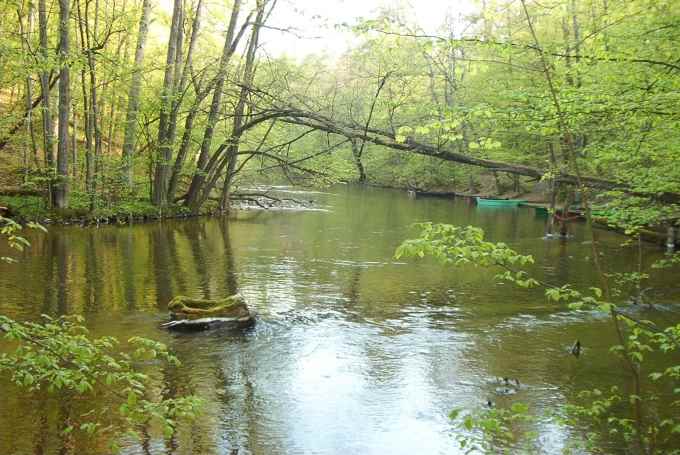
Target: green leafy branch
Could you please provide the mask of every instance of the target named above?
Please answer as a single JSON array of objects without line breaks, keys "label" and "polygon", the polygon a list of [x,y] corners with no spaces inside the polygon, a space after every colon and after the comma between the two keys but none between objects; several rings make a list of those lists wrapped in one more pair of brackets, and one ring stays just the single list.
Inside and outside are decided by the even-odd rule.
[{"label": "green leafy branch", "polygon": [[527,426],[535,422],[535,417],[530,414],[528,406],[523,403],[514,403],[507,409],[493,407],[472,412],[468,412],[461,409],[454,409],[449,416],[465,434],[457,437],[460,448],[464,450],[466,454],[483,453],[511,453],[505,450],[521,451],[523,453],[530,453],[538,451],[535,442],[537,436],[536,432],[527,430]]},{"label": "green leafy branch", "polygon": [[[643,393],[641,382],[641,369],[646,356],[651,353],[660,352],[671,356],[680,351],[680,324],[664,329],[659,328],[651,321],[638,319],[618,309],[614,303],[607,301],[601,288],[591,287],[586,291],[575,289],[569,284],[554,285],[531,278],[521,267],[533,264],[533,258],[516,252],[502,243],[486,242],[482,229],[469,226],[456,226],[445,224],[422,223],[417,225],[421,234],[416,238],[404,241],[396,250],[395,257],[433,257],[443,265],[471,265],[506,269],[496,277],[526,288],[538,286],[545,288],[545,296],[555,303],[566,302],[571,309],[596,309],[612,316],[620,343],[612,347],[611,351],[622,358],[634,376],[635,389],[626,397],[634,411],[634,419],[617,417],[609,412],[622,398],[615,393],[603,397],[600,391],[583,392],[591,399],[586,405],[573,405],[567,409],[575,418],[588,419],[599,424],[603,420],[610,425],[610,433],[622,437],[627,444],[645,448],[645,453],[654,453],[659,444],[666,443],[680,433],[680,420],[676,418],[657,419],[651,409],[644,415],[642,409],[643,400],[647,408],[658,398],[652,393]],[[463,425],[472,435],[461,436],[461,446],[471,451],[490,450],[486,444],[510,443],[511,432],[505,422],[517,409],[508,410],[494,409],[475,414],[468,414],[463,420]],[[672,365],[664,370],[647,374],[651,381],[664,381],[671,386],[674,397],[680,395],[680,365]],[[639,272],[637,276],[626,276],[618,281],[621,286],[639,282],[644,276]],[[678,260],[676,255],[669,257],[657,267],[674,265]],[[589,432],[585,437],[586,442],[590,443],[601,437]],[[674,399],[669,405],[675,408],[680,406],[680,400]],[[628,332],[625,336],[618,324],[624,322]],[[475,434],[481,434],[483,439],[476,439]],[[622,295],[619,291],[609,295]],[[458,418],[458,411],[451,417]]]},{"label": "green leafy branch", "polygon": [[[12,219],[4,217],[0,215],[0,237],[5,237],[10,247],[18,251],[22,251],[30,245],[29,241],[18,233],[22,232],[23,226]],[[42,225],[32,222],[27,224],[28,227],[46,232],[46,230]],[[6,256],[0,256],[0,261],[9,263],[16,262],[16,259]]]},{"label": "green leafy branch", "polygon": [[111,337],[91,338],[78,316],[54,318],[44,315],[41,322],[18,322],[0,315],[0,329],[5,339],[18,345],[13,352],[0,355],[0,373],[7,373],[14,384],[32,392],[44,391],[49,394],[77,398],[90,406],[76,417],[76,421],[63,429],[64,434],[78,430],[87,434],[96,434],[110,438],[122,432],[137,435],[141,429],[152,421],[159,422],[166,437],[174,432],[178,419],[196,417],[202,403],[198,397],[188,396],[169,399],[152,398],[150,377],[141,370],[143,365],[153,361],[178,367],[179,361],[162,343],[139,337],[132,337],[128,341],[130,352],[120,352],[118,339]]}]

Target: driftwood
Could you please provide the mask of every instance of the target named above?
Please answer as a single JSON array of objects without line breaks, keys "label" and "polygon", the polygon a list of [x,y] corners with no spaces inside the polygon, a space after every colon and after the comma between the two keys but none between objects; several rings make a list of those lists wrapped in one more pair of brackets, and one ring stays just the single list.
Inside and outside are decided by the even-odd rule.
[{"label": "driftwood", "polygon": [[255,320],[254,314],[248,308],[242,295],[237,294],[225,298],[216,300],[196,299],[184,296],[178,296],[172,299],[168,305],[172,321],[162,324],[163,328],[175,330],[204,330],[219,327],[242,328],[248,327],[254,324]]}]

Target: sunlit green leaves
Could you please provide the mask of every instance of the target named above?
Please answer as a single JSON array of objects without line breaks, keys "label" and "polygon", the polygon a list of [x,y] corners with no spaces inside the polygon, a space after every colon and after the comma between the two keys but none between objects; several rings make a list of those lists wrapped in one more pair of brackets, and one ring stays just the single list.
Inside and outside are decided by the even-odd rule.
[{"label": "sunlit green leaves", "polygon": [[507,450],[519,450],[523,453],[533,453],[537,448],[535,431],[531,430],[529,425],[537,420],[529,411],[529,406],[521,402],[516,402],[507,407],[493,407],[472,411],[465,411],[461,409],[454,409],[449,416],[460,429],[457,438],[460,448],[465,449],[467,453],[503,453]]},{"label": "sunlit green leaves", "polygon": [[[23,251],[26,247],[30,246],[29,240],[18,234],[22,231],[23,226],[11,219],[0,215],[0,239],[5,239],[10,247],[18,251]],[[45,228],[37,223],[32,222],[26,225],[31,228],[45,231]],[[9,262],[16,262],[15,258],[0,256],[0,261]]]},{"label": "sunlit green leaves", "polygon": [[166,435],[172,434],[178,418],[194,417],[200,408],[201,400],[190,395],[171,399],[153,398],[148,388],[150,378],[138,367],[143,362],[156,359],[177,367],[179,362],[162,343],[139,337],[130,338],[126,349],[132,353],[121,352],[118,340],[111,337],[90,338],[80,316],[55,318],[44,315],[41,322],[18,322],[0,315],[0,331],[6,339],[19,344],[13,352],[0,354],[0,374],[7,374],[14,383],[30,392],[42,390],[68,399],[75,397],[85,398],[92,406],[91,410],[82,415],[78,426],[67,428],[68,432],[79,431],[89,434],[99,433],[107,429],[106,437],[114,437],[122,432],[136,431],[139,424],[155,420],[161,423]]},{"label": "sunlit green leaves", "polygon": [[[494,266],[506,267],[521,266],[533,263],[533,257],[519,254],[502,243],[489,242],[484,240],[484,233],[482,229],[471,226],[457,226],[446,224],[422,223],[415,226],[420,230],[420,237],[404,241],[397,249],[395,254],[396,258],[407,257],[421,257],[429,256],[434,258],[442,264],[458,266],[468,264],[485,267]],[[521,274],[518,279],[526,279]]]}]

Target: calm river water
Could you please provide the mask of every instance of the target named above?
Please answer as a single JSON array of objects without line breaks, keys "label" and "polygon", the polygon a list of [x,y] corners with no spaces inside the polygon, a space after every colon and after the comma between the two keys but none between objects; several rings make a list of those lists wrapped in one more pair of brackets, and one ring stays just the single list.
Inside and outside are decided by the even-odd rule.
[{"label": "calm river water", "polygon": [[[446,415],[456,407],[476,408],[491,400],[501,405],[517,400],[527,402],[537,414],[556,412],[581,389],[620,383],[619,363],[606,352],[615,339],[606,318],[590,312],[572,312],[546,301],[539,290],[529,291],[496,283],[494,271],[476,268],[446,269],[429,262],[396,261],[392,254],[402,240],[416,233],[408,225],[424,220],[481,226],[491,238],[535,257],[534,274],[548,281],[596,285],[582,224],[573,226],[574,238],[567,242],[542,240],[545,221],[530,209],[480,209],[463,200],[425,198],[409,199],[405,192],[368,188],[340,187],[324,192],[303,192],[282,188],[283,194],[315,201],[315,210],[246,211],[231,219],[207,218],[117,227],[50,227],[48,234],[31,234],[32,247],[13,265],[0,264],[0,313],[23,320],[38,318],[40,314],[81,314],[94,334],[121,337],[140,335],[166,342],[182,360],[181,368],[152,371],[159,389],[168,396],[190,390],[207,399],[205,411],[195,423],[183,426],[172,440],[165,440],[152,430],[146,442],[123,441],[125,454],[457,454],[456,431]],[[58,404],[26,398],[4,381],[0,385],[0,454],[65,453],[55,424],[64,410]],[[203,298],[217,298],[239,291],[259,314],[257,327],[245,333],[220,332],[174,335],[157,328],[167,318],[166,303],[178,293]],[[625,271],[636,264],[635,252],[620,246],[624,237],[601,231],[607,265],[613,270]],[[545,417],[536,423],[544,453],[559,453],[573,431]],[[656,292],[659,308],[644,311],[644,317],[668,323],[680,319],[677,294]],[[524,386],[513,397],[496,396],[494,377],[518,378]],[[675,283],[672,275],[657,275],[654,285],[667,289]],[[579,338],[585,349],[579,360],[569,354],[569,346]],[[107,449],[89,446],[70,453],[107,453]],[[662,253],[650,245],[646,262]]]}]

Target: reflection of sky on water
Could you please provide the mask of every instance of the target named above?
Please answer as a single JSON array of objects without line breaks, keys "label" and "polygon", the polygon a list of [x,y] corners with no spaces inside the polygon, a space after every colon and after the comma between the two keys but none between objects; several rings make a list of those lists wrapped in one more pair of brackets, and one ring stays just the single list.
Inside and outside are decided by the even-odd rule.
[{"label": "reflection of sky on water", "polygon": [[[619,382],[615,360],[605,354],[613,338],[605,319],[590,312],[569,312],[546,301],[540,292],[496,284],[492,271],[475,268],[445,269],[427,261],[394,260],[394,247],[414,232],[408,228],[414,222],[428,220],[480,225],[491,237],[537,258],[532,271],[543,279],[589,286],[595,278],[583,258],[590,252],[580,227],[575,225],[575,239],[567,243],[541,240],[544,221],[526,209],[478,211],[463,201],[436,199],[409,199],[402,192],[341,187],[333,194],[314,193],[311,197],[332,208],[332,212],[241,213],[236,220],[206,219],[94,229],[52,227],[48,236],[32,235],[33,246],[15,266],[0,265],[1,313],[20,318],[35,318],[42,312],[83,314],[93,333],[128,337],[141,334],[169,343],[183,362],[181,369],[152,372],[161,390],[191,390],[207,399],[205,414],[194,424],[181,427],[175,440],[164,443],[155,435],[147,442],[148,453],[173,453],[238,454],[357,453],[380,454],[459,453],[448,413],[454,408],[475,409],[490,399],[500,406],[524,400],[541,416],[560,409],[579,389]],[[243,293],[261,318],[256,328],[244,334],[216,332],[193,335],[171,335],[156,328],[166,316],[164,306],[177,293],[213,299],[235,290]],[[26,405],[10,392],[10,398],[0,402],[0,429],[15,428],[28,435],[22,443],[0,430],[0,453],[32,447],[44,432],[51,447],[59,448],[59,437],[37,425],[48,408]],[[535,424],[546,453],[558,453],[570,434],[548,417]],[[629,252],[616,246],[620,238],[603,232],[608,262],[621,269],[631,262]],[[519,377],[523,386],[515,396],[496,396],[494,377]],[[584,344],[584,356],[578,362],[567,351],[576,337]],[[669,304],[662,311],[644,317],[677,320],[677,311]],[[132,443],[124,453],[145,453],[142,445]],[[661,275],[658,280],[667,287],[674,277]]]}]

